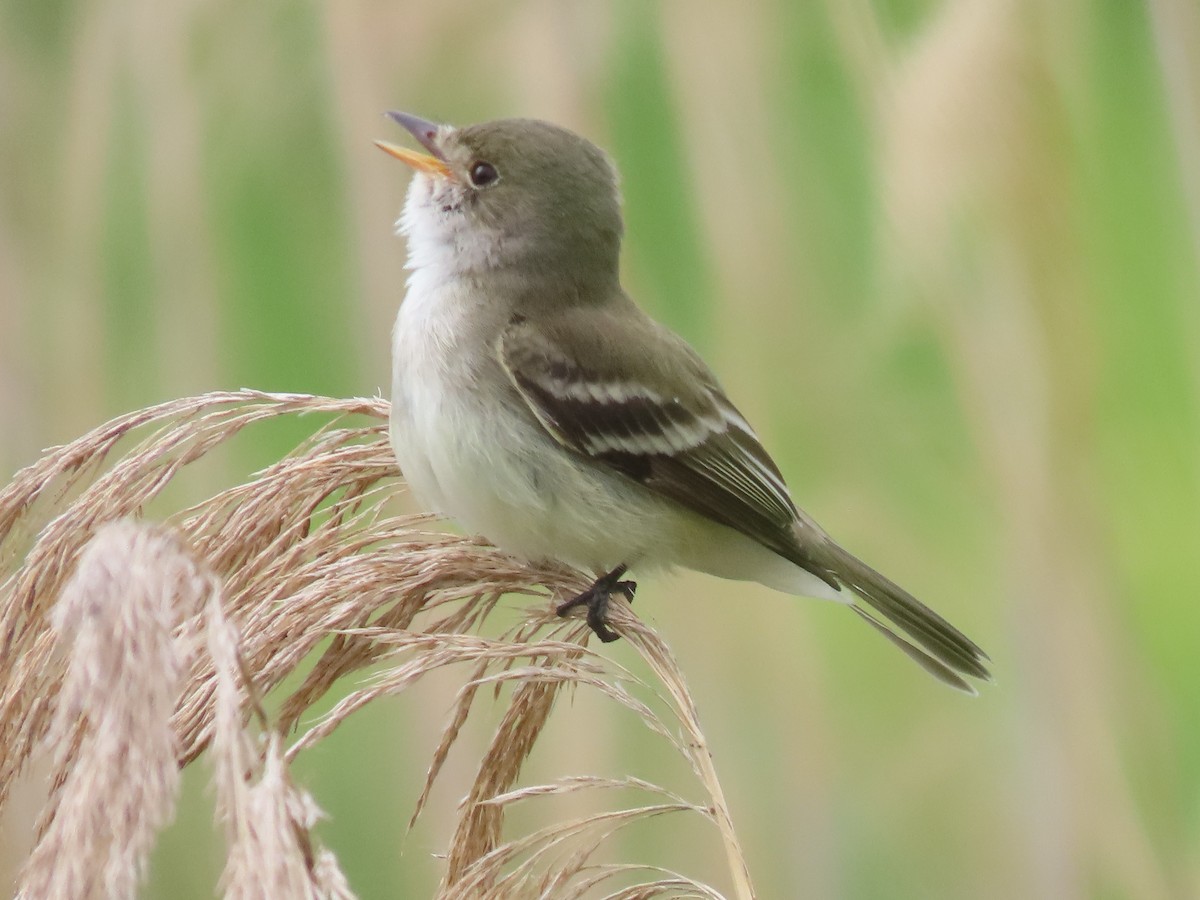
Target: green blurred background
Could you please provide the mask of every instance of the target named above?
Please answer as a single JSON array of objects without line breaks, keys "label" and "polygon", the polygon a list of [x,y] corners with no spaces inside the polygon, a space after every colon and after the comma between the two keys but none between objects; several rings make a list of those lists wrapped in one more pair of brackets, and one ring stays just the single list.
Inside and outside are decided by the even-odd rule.
[{"label": "green blurred background", "polygon": [[[626,284],[642,303],[700,347],[775,453],[799,501],[840,539],[944,613],[991,653],[998,682],[973,701],[938,686],[842,609],[689,574],[644,583],[636,609],[665,634],[689,676],[761,897],[902,898],[1200,897],[1200,9],[1193,0],[876,0],[737,3],[448,0],[440,3],[105,0],[5,0],[0,6],[0,476],[116,413],[169,398],[237,386],[348,395],[387,390],[389,328],[403,289],[403,243],[391,234],[409,174],[370,142],[403,137],[380,114],[394,107],[456,124],[515,114],[548,118],[577,129],[611,151],[621,168],[627,215]],[[362,898],[429,896],[457,802],[494,714],[484,707],[423,822],[406,838],[405,825],[457,681],[453,677],[367,711],[298,762],[295,773],[332,817],[320,829]],[[634,722],[583,695],[562,705],[524,783],[573,772],[641,774],[696,793]],[[212,897],[222,857],[204,761],[189,771],[178,822],[161,840],[146,897]],[[729,887],[711,831],[665,818],[617,843],[613,858],[647,858]],[[22,858],[39,798],[33,785],[10,806],[0,832],[0,885]],[[255,447],[226,474],[237,479],[287,444]],[[513,826],[552,820],[563,808],[530,808]]]}]

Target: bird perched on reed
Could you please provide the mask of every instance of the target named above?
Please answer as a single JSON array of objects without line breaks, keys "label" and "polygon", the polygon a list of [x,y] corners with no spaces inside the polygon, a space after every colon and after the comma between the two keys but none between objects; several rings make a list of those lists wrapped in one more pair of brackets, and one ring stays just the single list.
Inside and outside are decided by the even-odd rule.
[{"label": "bird perched on reed", "polygon": [[416,170],[398,226],[408,241],[409,282],[394,330],[391,441],[405,477],[420,499],[516,555],[567,562],[598,573],[590,589],[558,606],[560,614],[586,605],[588,625],[606,642],[617,638],[604,619],[613,592],[632,598],[637,584],[624,578],[626,570],[681,565],[725,578],[755,581],[787,593],[842,601],[940,680],[973,693],[968,677],[987,679],[986,656],[976,644],[904,590],[844,549],[794,503],[780,471],[706,364],[685,341],[646,315],[620,286],[618,263],[623,231],[615,168],[599,148],[571,131],[539,120],[509,119],[462,127],[435,124],[405,113],[389,113],[428,153],[382,142],[377,145]]}]

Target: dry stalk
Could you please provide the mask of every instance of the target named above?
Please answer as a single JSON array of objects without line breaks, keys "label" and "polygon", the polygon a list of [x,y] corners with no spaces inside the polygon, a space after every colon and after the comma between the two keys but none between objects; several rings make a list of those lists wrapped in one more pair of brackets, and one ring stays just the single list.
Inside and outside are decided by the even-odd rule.
[{"label": "dry stalk", "polygon": [[176,736],[170,726],[181,674],[192,651],[186,633],[175,634],[180,611],[198,606],[216,585],[163,530],[117,521],[102,528],[87,546],[51,617],[54,630],[67,648],[69,663],[47,740],[54,753],[53,791],[39,827],[41,836],[22,874],[20,896],[34,898],[134,897],[157,831],[173,817],[178,781]]},{"label": "dry stalk", "polygon": [[[115,701],[153,705],[160,777],[153,797],[119,797],[144,809],[136,836],[120,837],[118,877],[96,896],[131,896],[154,833],[169,815],[176,771],[212,745],[220,807],[229,842],[224,882],[228,897],[352,897],[332,853],[318,849],[309,834],[319,812],[311,796],[291,783],[286,766],[367,702],[412,688],[426,673],[466,666],[466,677],[429,766],[418,815],[482,688],[507,697],[504,715],[479,765],[448,850],[440,897],[588,897],[604,887],[611,896],[720,896],[714,889],[663,869],[592,861],[603,844],[628,823],[679,811],[714,822],[727,851],[735,897],[754,894],[683,676],[659,638],[619,604],[613,619],[660,681],[653,687],[589,650],[582,622],[557,619],[549,605],[535,605],[524,623],[499,638],[486,635],[487,618],[503,594],[562,595],[581,590],[587,579],[579,572],[529,566],[475,540],[430,532],[428,517],[395,515],[386,502],[398,490],[397,472],[383,432],[386,403],[243,391],[184,399],[121,417],[46,455],[17,475],[0,493],[0,799],[39,747],[49,745],[59,763],[58,784],[44,818],[44,835],[26,871],[29,886],[64,828],[94,832],[92,793],[71,790],[87,774],[89,730]],[[517,780],[565,685],[593,690],[628,710],[679,753],[695,773],[707,799],[695,804],[640,780],[568,776],[550,784],[520,787]],[[322,415],[326,422],[281,461],[154,527],[107,523],[139,514],[186,467],[256,422],[301,412]],[[51,622],[89,622],[81,609],[123,610],[133,602],[132,583],[156,604],[152,624],[120,623],[137,645],[121,652],[128,667],[96,679],[78,638],[73,647]],[[655,801],[546,826],[522,837],[504,835],[504,813],[513,804],[583,790],[613,792],[614,787],[657,795]],[[285,749],[283,739],[337,680],[372,666],[376,673]],[[160,555],[135,567],[111,550],[112,533]],[[108,736],[128,754],[135,712],[122,709]],[[77,669],[91,685],[122,683],[124,692],[77,693]],[[319,649],[320,655],[299,687],[287,679]],[[103,869],[98,849],[81,864],[93,881]],[[99,601],[99,572],[109,572],[114,600]],[[276,714],[269,724],[258,699],[269,697]],[[366,424],[348,424],[349,415],[367,416]]]},{"label": "dry stalk", "polygon": [[304,898],[308,900],[351,900],[354,896],[332,853],[316,847],[311,832],[322,813],[310,795],[293,784],[288,776],[279,734],[269,731],[261,758],[255,741],[242,724],[247,704],[265,721],[257,697],[243,689],[245,668],[240,655],[238,634],[225,617],[215,594],[208,607],[208,648],[216,676],[216,704],[213,751],[220,816],[225,822],[229,850],[223,881],[227,900],[256,900],[263,897]]}]

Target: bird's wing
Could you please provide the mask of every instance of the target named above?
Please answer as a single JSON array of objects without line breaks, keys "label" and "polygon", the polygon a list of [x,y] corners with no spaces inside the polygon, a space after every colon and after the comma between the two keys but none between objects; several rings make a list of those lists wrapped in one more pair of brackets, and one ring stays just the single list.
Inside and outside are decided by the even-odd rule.
[{"label": "bird's wing", "polygon": [[741,532],[840,589],[827,573],[814,566],[796,536],[798,522],[817,528],[797,510],[778,469],[742,415],[727,398],[709,369],[684,341],[643,315],[608,315],[587,308],[568,309],[534,323],[518,316],[498,338],[498,356],[511,381],[540,423],[563,446],[624,475],[702,515]]}]

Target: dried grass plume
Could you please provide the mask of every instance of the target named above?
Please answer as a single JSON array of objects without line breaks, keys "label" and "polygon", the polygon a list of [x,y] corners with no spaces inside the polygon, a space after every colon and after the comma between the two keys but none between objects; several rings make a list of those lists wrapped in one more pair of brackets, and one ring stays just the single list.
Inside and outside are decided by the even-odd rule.
[{"label": "dried grass plume", "polygon": [[[424,809],[481,691],[505,707],[449,835],[438,898],[723,896],[716,888],[658,866],[617,860],[611,838],[633,822],[655,820],[665,829],[678,813],[707,820],[727,862],[729,897],[754,897],[750,876],[685,682],[666,645],[622,604],[614,604],[613,621],[654,675],[646,681],[592,651],[582,622],[556,618],[551,600],[587,585],[582,572],[528,566],[481,542],[434,531],[427,517],[398,514],[389,500],[402,488],[384,432],[384,401],[241,391],[182,399],[122,416],[41,457],[0,491],[0,808],[35,753],[53,758],[52,787],[20,885],[25,897],[134,897],[157,833],[173,816],[180,767],[209,756],[228,849],[221,887],[227,897],[353,897],[334,853],[314,838],[318,802],[290,776],[290,764],[369,702],[416,688],[428,674],[452,667],[467,673],[430,761],[414,818]],[[593,692],[626,710],[674,751],[694,780],[697,798],[687,799],[635,776],[605,778],[580,772],[543,785],[520,784],[522,769],[552,715],[563,687]],[[250,478],[151,524],[138,521],[187,467],[248,428],[278,417],[306,415],[315,428],[295,450]],[[602,813],[539,825],[527,834],[509,833],[506,810],[581,791],[608,798]],[[500,634],[488,618],[505,593],[533,596],[525,622]],[[348,694],[319,719],[308,712],[336,683],[359,674]]]},{"label": "dried grass plume", "polygon": [[215,580],[196,566],[170,537],[148,527],[118,520],[103,527],[86,547],[51,616],[52,627],[62,644],[68,667],[45,741],[54,752],[53,791],[39,828],[41,835],[22,876],[20,896],[34,898],[133,897],[158,830],[172,818],[178,785],[177,742],[170,724],[182,672],[191,653],[186,633],[175,634],[180,611],[197,606],[215,587]]}]

